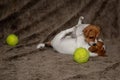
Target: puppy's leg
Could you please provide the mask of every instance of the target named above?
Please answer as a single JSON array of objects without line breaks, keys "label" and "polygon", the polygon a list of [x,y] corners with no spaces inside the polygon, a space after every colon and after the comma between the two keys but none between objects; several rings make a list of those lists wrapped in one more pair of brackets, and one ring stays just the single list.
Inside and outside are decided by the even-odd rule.
[{"label": "puppy's leg", "polygon": [[74,31],[75,27],[73,27],[68,29],[67,29],[63,31],[62,31],[56,35],[52,41],[60,41],[62,39],[68,34]]},{"label": "puppy's leg", "polygon": [[103,48],[106,49],[106,47],[103,40],[100,38],[99,37],[98,41],[103,42]]},{"label": "puppy's leg", "polygon": [[90,52],[89,52],[91,57],[95,57],[99,55],[98,54]]},{"label": "puppy's leg", "polygon": [[64,38],[66,34],[67,34],[74,31],[74,27],[71,28],[63,31],[62,31],[56,35],[52,41],[50,42],[40,43],[37,45],[37,49],[43,49],[45,47],[52,47],[52,44],[56,44],[60,42],[62,38]]},{"label": "puppy's leg", "polygon": [[82,20],[85,18],[82,16],[80,16],[79,20],[77,25],[82,24]]},{"label": "puppy's leg", "polygon": [[37,45],[37,49],[42,49],[46,47],[52,47],[51,44],[51,42],[46,42],[44,43],[40,43]]}]

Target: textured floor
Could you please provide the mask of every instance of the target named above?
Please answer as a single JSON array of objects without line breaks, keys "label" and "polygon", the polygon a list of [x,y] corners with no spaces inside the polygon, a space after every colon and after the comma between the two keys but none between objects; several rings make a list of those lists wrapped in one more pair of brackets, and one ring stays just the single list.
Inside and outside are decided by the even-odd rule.
[{"label": "textured floor", "polygon": [[[16,0],[12,1],[8,0],[0,0],[0,80],[119,80],[120,78],[120,55],[119,51],[120,47],[120,12],[120,1],[118,0],[20,0]],[[45,50],[41,51],[40,51],[36,49],[36,45],[40,42],[48,41],[52,39],[55,35],[56,34],[62,30],[71,27],[77,23],[78,19],[82,14],[85,18],[83,22],[88,23],[95,24],[101,27],[101,36],[104,40],[106,47],[108,57],[100,57],[90,58],[90,59],[87,63],[83,64],[78,64],[73,61],[72,56],[73,55],[69,55],[61,54],[56,52],[51,48],[46,48]],[[14,33],[19,36],[19,44],[15,47],[11,47],[7,45],[6,44],[5,40],[6,36],[11,33]]]}]

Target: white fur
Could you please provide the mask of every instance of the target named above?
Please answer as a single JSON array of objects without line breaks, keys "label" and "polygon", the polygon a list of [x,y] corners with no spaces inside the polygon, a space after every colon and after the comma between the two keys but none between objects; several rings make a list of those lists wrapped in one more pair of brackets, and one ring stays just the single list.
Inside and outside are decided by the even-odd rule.
[{"label": "white fur", "polygon": [[37,45],[37,49],[41,49],[45,47],[45,44],[44,43],[40,43]]}]

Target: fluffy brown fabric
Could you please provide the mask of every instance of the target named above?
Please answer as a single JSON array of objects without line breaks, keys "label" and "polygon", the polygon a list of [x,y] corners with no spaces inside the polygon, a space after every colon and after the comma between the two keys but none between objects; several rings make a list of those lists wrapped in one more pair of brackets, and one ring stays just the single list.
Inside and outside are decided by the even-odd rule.
[{"label": "fluffy brown fabric", "polygon": [[[120,0],[0,0],[0,80],[119,80],[120,78],[120,56],[119,52],[120,46],[120,12]],[[72,26],[77,24],[79,16],[84,16],[85,18],[83,22],[83,23],[87,23],[94,24],[100,26],[101,30],[101,35],[100,35],[103,39],[106,46],[107,53],[108,57],[100,57],[90,58],[88,62],[84,64],[77,64],[77,63],[73,61],[73,59],[72,55],[59,54],[52,49],[48,48],[42,51],[36,50],[36,45],[40,42],[44,42],[51,40],[54,36],[56,34],[62,30],[65,29],[72,27]],[[19,36],[19,44],[15,47],[11,47],[6,44],[5,41],[6,36],[11,33],[14,33]]]}]

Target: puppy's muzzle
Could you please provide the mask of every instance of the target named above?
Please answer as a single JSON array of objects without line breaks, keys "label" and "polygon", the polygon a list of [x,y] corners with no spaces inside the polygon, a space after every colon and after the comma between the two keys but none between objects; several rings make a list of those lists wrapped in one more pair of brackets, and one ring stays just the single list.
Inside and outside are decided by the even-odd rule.
[{"label": "puppy's muzzle", "polygon": [[96,42],[89,42],[88,44],[91,46],[96,46],[97,42],[97,40],[94,41]]}]

